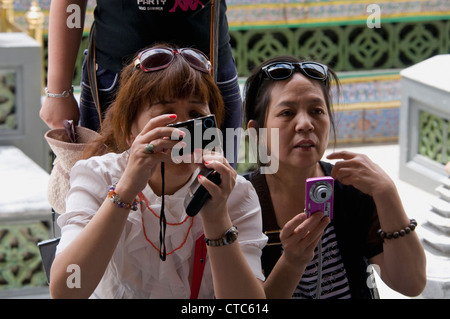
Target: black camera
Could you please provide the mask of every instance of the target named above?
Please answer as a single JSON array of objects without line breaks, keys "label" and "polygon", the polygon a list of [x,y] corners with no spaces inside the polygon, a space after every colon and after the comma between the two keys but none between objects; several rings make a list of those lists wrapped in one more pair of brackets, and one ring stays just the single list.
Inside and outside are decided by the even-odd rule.
[{"label": "black camera", "polygon": [[[186,211],[187,215],[191,216],[195,216],[200,210],[204,204],[211,196],[204,186],[199,183],[198,178],[195,178],[194,182],[190,185],[187,196],[185,198],[184,204]],[[217,171],[203,167],[199,174],[203,175],[205,177],[217,185],[221,184],[221,179],[220,175]]]},{"label": "black camera", "polygon": [[187,134],[183,137],[177,137],[171,136],[172,140],[181,140],[187,144],[182,150],[186,150],[193,154],[194,149],[213,149],[222,145],[221,131],[217,128],[215,116],[216,115],[212,114],[207,116],[167,125],[170,127],[176,127]]}]

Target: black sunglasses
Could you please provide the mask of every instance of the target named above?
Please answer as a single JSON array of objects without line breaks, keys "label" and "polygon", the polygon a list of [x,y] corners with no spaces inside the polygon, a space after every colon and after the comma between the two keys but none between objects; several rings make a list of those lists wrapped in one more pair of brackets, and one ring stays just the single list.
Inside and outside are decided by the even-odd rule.
[{"label": "black sunglasses", "polygon": [[265,66],[261,69],[270,79],[275,80],[283,80],[289,78],[294,73],[297,68],[301,73],[308,77],[312,79],[319,80],[326,82],[328,78],[328,66],[315,62],[299,62],[295,63],[291,62],[275,62]]}]

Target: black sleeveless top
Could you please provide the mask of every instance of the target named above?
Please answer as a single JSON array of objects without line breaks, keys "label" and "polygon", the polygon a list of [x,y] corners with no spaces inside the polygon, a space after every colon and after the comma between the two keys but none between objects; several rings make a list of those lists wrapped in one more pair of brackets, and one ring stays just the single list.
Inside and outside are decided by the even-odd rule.
[{"label": "black sleeveless top", "polygon": [[[140,50],[159,42],[165,42],[181,47],[195,47],[209,56],[210,46],[211,3],[207,0],[97,0],[97,5],[94,11],[96,27],[96,34],[95,41],[97,62],[106,69],[119,73],[123,66]],[[218,63],[226,63],[232,57],[226,12],[227,8],[226,1],[222,0],[220,4],[219,34],[217,34],[219,46]]]}]

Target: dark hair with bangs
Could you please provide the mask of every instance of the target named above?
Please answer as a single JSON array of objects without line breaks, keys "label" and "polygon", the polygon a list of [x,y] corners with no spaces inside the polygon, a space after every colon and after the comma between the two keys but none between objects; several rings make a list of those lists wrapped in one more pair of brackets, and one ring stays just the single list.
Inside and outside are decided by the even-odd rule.
[{"label": "dark hair with bangs", "polygon": [[[246,125],[250,120],[255,120],[257,124],[260,128],[264,127],[265,123],[268,106],[269,106],[272,89],[276,81],[266,78],[263,79],[262,68],[267,65],[277,62],[289,62],[294,63],[308,61],[303,58],[298,58],[291,56],[279,56],[263,62],[259,66],[255,67],[245,83],[244,92],[244,107],[245,121]],[[328,77],[326,81],[310,79],[308,80],[319,82],[325,99],[335,143],[336,143],[336,128],[334,118],[332,95],[330,84],[331,82],[335,82],[338,97],[340,93],[340,85],[339,80],[336,74],[332,69],[328,67]]]},{"label": "dark hair with bangs", "polygon": [[[175,55],[174,59],[168,67],[157,71],[145,72],[138,68],[134,69],[133,62],[127,65],[121,72],[119,89],[115,100],[108,109],[102,125],[101,133],[102,137],[90,147],[85,155],[86,158],[95,155],[100,155],[109,152],[121,153],[130,147],[127,141],[131,133],[132,125],[142,108],[164,100],[183,99],[194,97],[208,104],[211,113],[215,115],[219,128],[223,121],[224,105],[221,94],[211,75],[194,69],[179,55]],[[170,47],[166,45],[158,45],[152,47]]]}]

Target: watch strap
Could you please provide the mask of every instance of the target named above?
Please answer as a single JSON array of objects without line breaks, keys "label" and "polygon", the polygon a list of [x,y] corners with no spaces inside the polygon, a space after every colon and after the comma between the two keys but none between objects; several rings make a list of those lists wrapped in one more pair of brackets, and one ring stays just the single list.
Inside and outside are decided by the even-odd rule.
[{"label": "watch strap", "polygon": [[233,243],[237,239],[238,235],[238,231],[237,227],[233,225],[230,229],[227,230],[221,238],[212,240],[212,239],[205,238],[204,240],[207,246],[213,247],[222,246],[228,245]]}]

